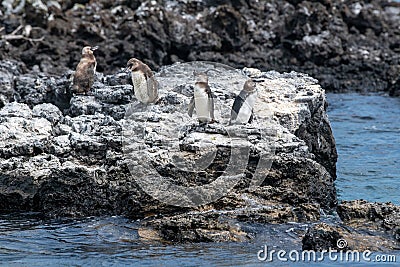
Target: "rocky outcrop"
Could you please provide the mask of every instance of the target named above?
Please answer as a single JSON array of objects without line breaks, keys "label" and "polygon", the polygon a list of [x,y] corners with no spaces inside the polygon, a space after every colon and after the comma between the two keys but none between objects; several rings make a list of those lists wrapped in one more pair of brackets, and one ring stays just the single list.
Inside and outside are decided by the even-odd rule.
[{"label": "rocky outcrop", "polygon": [[400,225],[400,212],[399,207],[391,203],[374,203],[368,202],[364,200],[355,200],[353,201],[344,201],[339,204],[337,210],[339,215],[342,220],[348,224],[352,224],[356,227],[356,223],[365,224],[363,223],[370,222],[379,226],[385,225],[385,229],[393,229],[396,225]]},{"label": "rocky outcrop", "polygon": [[[334,91],[388,91],[393,95],[399,95],[400,51],[399,39],[400,7],[397,2],[386,0],[360,1],[349,0],[341,1],[292,1],[251,1],[240,0],[230,1],[188,1],[178,0],[136,1],[102,1],[95,1],[2,1],[0,27],[5,29],[0,33],[0,59],[11,58],[24,62],[28,69],[39,70],[48,74],[60,74],[76,67],[83,44],[99,45],[100,49],[96,55],[98,63],[98,71],[111,73],[124,66],[129,58],[133,56],[143,59],[154,69],[163,65],[181,61],[205,60],[216,61],[238,67],[250,66],[265,70],[289,71],[294,70],[309,74],[319,80],[324,89]],[[18,6],[22,2],[26,5]]]},{"label": "rocky outcrop", "polygon": [[[336,206],[336,194],[334,185],[336,156],[335,144],[325,111],[327,105],[323,89],[309,76],[297,73],[262,72],[256,69],[234,70],[218,64],[194,63],[175,65],[163,68],[156,76],[160,84],[160,100],[156,105],[145,106],[136,102],[128,74],[98,75],[91,96],[68,96],[69,74],[56,78],[32,74],[28,76],[16,75],[15,79],[24,82],[14,84],[13,97],[19,101],[7,103],[0,110],[0,208],[2,212],[23,211],[39,211],[51,217],[67,216],[74,217],[94,215],[121,214],[132,218],[143,219],[142,235],[173,241],[204,241],[247,240],[247,233],[239,226],[244,222],[274,223],[319,221],[320,209],[329,210]],[[217,124],[202,125],[186,114],[193,90],[192,71],[210,68],[217,70],[209,73],[210,85],[216,97]],[[230,109],[236,95],[240,90],[249,75],[256,81],[259,97],[254,109],[255,118],[250,125],[229,125]],[[183,196],[171,190],[165,195],[174,197],[163,200],[162,185],[166,180],[187,189],[210,184],[218,188],[215,202],[211,193]],[[141,175],[149,170],[140,165],[145,157],[155,173],[151,178],[159,193],[154,195],[141,182]],[[206,154],[205,166],[197,159]],[[218,192],[228,184],[230,190]],[[146,135],[140,135],[143,124]],[[185,170],[188,166],[199,170]],[[314,133],[319,133],[312,138],[306,139]],[[229,167],[232,161],[235,168]],[[188,223],[194,220],[199,224]],[[132,129],[137,131],[130,135]]]},{"label": "rocky outcrop", "polygon": [[[385,250],[398,247],[399,238],[398,207],[391,204],[370,203],[363,201],[343,202],[337,206],[334,182],[335,177],[336,149],[326,112],[327,103],[324,92],[314,78],[298,73],[262,72],[256,69],[246,68],[240,71],[219,64],[199,62],[166,66],[155,75],[160,84],[160,101],[150,106],[141,105],[136,101],[128,74],[103,75],[98,72],[91,96],[74,96],[69,93],[71,71],[60,77],[48,77],[43,74],[22,75],[20,69],[15,69],[9,88],[4,106],[0,109],[0,210],[4,213],[18,211],[38,211],[49,217],[68,217],[121,215],[140,220],[138,233],[141,238],[149,240],[166,240],[174,242],[206,242],[247,241],[257,235],[248,224],[266,225],[298,222],[310,224],[306,233],[300,230],[296,238],[303,236],[303,249],[356,249]],[[187,107],[193,92],[192,71],[210,69],[210,85],[216,97],[217,124],[202,125],[187,115]],[[253,77],[260,96],[254,108],[254,120],[248,125],[229,125],[230,107],[247,77]],[[325,213],[336,209],[341,219],[327,224]],[[196,191],[198,186],[210,185],[213,190]],[[346,247],[337,247],[340,240],[346,240]],[[182,193],[181,188],[193,190],[186,195]],[[167,190],[163,187],[167,181],[173,183]],[[12,66],[7,60],[0,65]],[[235,168],[228,167],[233,161]]]},{"label": "rocky outcrop", "polygon": [[311,226],[303,239],[303,249],[310,250],[327,250],[330,248],[340,250],[356,250],[361,251],[366,250],[375,251],[396,250],[400,248],[400,207],[390,203],[373,203],[362,200],[354,200],[352,201],[343,201],[337,207],[337,212],[342,222],[336,225],[330,225],[322,223]]},{"label": "rocky outcrop", "polygon": [[0,107],[2,107],[6,104],[10,102],[14,101],[14,82],[16,77],[22,73],[24,66],[24,64],[17,61],[12,60],[8,60],[6,61],[1,61],[0,66]]},{"label": "rocky outcrop", "polygon": [[338,214],[345,224],[357,229],[376,230],[383,230],[391,235],[400,243],[400,207],[390,203],[373,203],[362,200],[355,200],[353,201],[344,201],[337,207]]},{"label": "rocky outcrop", "polygon": [[154,241],[155,240],[167,240],[173,242],[177,242],[181,243],[186,242],[223,242],[232,241],[241,242],[250,240],[251,238],[246,232],[242,230],[239,224],[233,222],[220,213],[212,212],[213,213],[197,214],[190,214],[180,215],[152,220],[148,222],[144,222],[138,232],[141,238]]},{"label": "rocky outcrop", "polygon": [[363,231],[360,229],[355,229],[351,228],[347,225],[336,225],[323,223],[319,223],[309,228],[302,240],[302,250],[326,251],[333,250],[339,251],[341,250],[345,251],[349,250],[362,252],[367,250],[375,252],[378,251],[382,251],[399,250],[399,241],[381,232],[367,231]]}]

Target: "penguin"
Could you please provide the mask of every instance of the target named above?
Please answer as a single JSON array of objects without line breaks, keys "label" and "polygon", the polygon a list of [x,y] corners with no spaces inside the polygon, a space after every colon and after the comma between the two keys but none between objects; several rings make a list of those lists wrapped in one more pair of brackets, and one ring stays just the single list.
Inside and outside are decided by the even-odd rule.
[{"label": "penguin", "polygon": [[200,123],[212,123],[216,122],[214,115],[214,101],[212,93],[210,88],[208,84],[208,77],[207,72],[197,72],[193,72],[196,79],[194,89],[194,94],[189,105],[188,114],[191,118],[193,113],[194,108],[196,108],[197,117]]},{"label": "penguin", "polygon": [[99,48],[96,46],[93,47],[87,46],[82,49],[82,56],[80,61],[76,68],[75,73],[73,77],[72,93],[77,94],[88,94],[94,82],[95,74],[96,70],[97,62],[93,53],[93,52]]},{"label": "penguin", "polygon": [[159,98],[158,93],[158,89],[159,85],[157,81],[154,76],[153,72],[151,70],[146,64],[139,60],[135,58],[131,58],[127,63],[126,71],[131,70],[131,76],[134,88],[134,93],[137,100],[144,104],[156,103]]},{"label": "penguin", "polygon": [[232,107],[231,114],[230,125],[235,124],[247,124],[252,117],[253,109],[255,103],[257,99],[257,91],[254,83],[250,78],[245,83],[242,90],[239,94],[235,99]]}]

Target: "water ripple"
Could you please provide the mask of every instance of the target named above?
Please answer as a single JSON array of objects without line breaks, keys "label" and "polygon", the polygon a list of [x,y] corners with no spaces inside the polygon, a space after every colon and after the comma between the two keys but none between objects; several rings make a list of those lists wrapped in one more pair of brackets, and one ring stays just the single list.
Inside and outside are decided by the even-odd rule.
[{"label": "water ripple", "polygon": [[347,200],[362,198],[371,201],[390,201],[396,204],[400,204],[400,195],[398,191],[400,187],[400,170],[398,166],[400,159],[400,99],[376,94],[369,95],[351,94],[328,94],[329,107],[328,113],[336,141],[339,156],[337,165],[338,175],[336,182],[339,198]]}]

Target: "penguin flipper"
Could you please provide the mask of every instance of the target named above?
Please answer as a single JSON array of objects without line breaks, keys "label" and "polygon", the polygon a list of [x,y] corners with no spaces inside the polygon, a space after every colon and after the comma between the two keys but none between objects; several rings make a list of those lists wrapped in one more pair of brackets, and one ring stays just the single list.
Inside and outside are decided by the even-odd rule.
[{"label": "penguin flipper", "polygon": [[210,113],[211,121],[215,121],[214,110],[214,96],[210,96],[209,107],[208,106]]},{"label": "penguin flipper", "polygon": [[156,80],[154,76],[151,76],[153,77],[147,79],[147,92],[150,99],[150,102],[156,102],[158,99],[158,92],[159,84],[157,80]]},{"label": "penguin flipper", "polygon": [[191,118],[192,117],[194,109],[195,104],[194,101],[194,96],[193,96],[189,104],[188,109],[188,114]]},{"label": "penguin flipper", "polygon": [[231,120],[236,120],[237,116],[238,113],[240,108],[242,105],[242,101],[241,101],[237,98],[236,98],[232,106],[231,113]]},{"label": "penguin flipper", "polygon": [[231,120],[234,121],[236,120],[241,108],[245,101],[244,100],[244,96],[241,94],[239,94],[235,99],[233,105],[232,104],[231,115]]}]

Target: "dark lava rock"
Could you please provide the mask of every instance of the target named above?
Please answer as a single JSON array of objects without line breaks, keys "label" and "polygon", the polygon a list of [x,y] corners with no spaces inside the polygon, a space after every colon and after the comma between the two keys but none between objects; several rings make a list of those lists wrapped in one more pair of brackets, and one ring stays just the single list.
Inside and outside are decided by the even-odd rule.
[{"label": "dark lava rock", "polygon": [[6,60],[4,61],[0,61],[0,108],[6,104],[10,102],[14,101],[14,88],[15,78],[19,76],[23,72],[24,68],[24,64],[20,63],[19,61],[11,60]]},{"label": "dark lava rock", "polygon": [[302,241],[303,243],[302,250],[312,250],[316,251],[329,250],[329,249],[333,250],[337,250],[339,249],[337,245],[338,241],[343,238],[339,233],[335,227],[322,223],[314,226],[309,229],[304,237]]},{"label": "dark lava rock", "polygon": [[251,238],[241,228],[237,223],[223,215],[211,212],[212,213],[196,213],[172,216],[173,217],[165,217],[158,219],[153,219],[148,222],[144,221],[139,229],[139,236],[144,239],[157,240],[164,240],[181,243],[186,242],[226,242],[231,241],[239,242],[247,241]]},{"label": "dark lava rock", "polygon": [[[306,159],[288,157],[286,158],[275,158],[271,168],[266,178],[263,183],[259,188],[255,189],[253,193],[265,199],[277,201],[297,206],[303,204],[311,202],[314,203],[319,203],[321,207],[329,209],[335,207],[336,203],[336,191],[334,187],[329,186],[334,180],[324,168],[314,164],[313,162]],[[293,191],[288,191],[287,188],[297,188]],[[308,186],[312,184],[312,189]]]},{"label": "dark lava rock", "polygon": [[[259,100],[253,108],[257,119],[245,126],[231,126],[230,130],[244,134],[249,139],[239,139],[238,147],[251,144],[252,148],[246,158],[240,178],[228,194],[210,203],[195,207],[172,205],[160,201],[145,192],[137,178],[146,171],[140,163],[144,155],[151,156],[158,174],[152,179],[156,186],[161,180],[172,176],[175,183],[182,186],[196,186],[214,182],[223,172],[233,146],[224,125],[226,118],[221,115],[220,123],[201,127],[187,115],[187,106],[190,100],[191,76],[184,73],[193,73],[191,64],[177,64],[172,68],[164,68],[157,78],[162,85],[160,92],[161,100],[156,104],[141,109],[135,98],[128,74],[104,75],[98,74],[91,95],[87,96],[69,94],[71,71],[59,77],[49,77],[40,72],[23,75],[18,69],[11,77],[7,71],[9,91],[4,105],[0,110],[0,211],[4,213],[19,211],[38,211],[49,217],[78,217],[96,215],[124,215],[134,219],[142,219],[139,234],[142,238],[184,242],[202,242],[245,241],[252,237],[241,225],[247,223],[268,224],[294,222],[310,223],[320,221],[321,210],[330,211],[337,205],[334,183],[337,154],[326,111],[327,104],[324,91],[312,77],[297,73],[262,72],[256,69],[246,68],[242,70],[257,81]],[[390,237],[379,235],[367,237],[338,226],[311,228],[303,240],[304,248],[318,250],[333,246],[343,236],[349,243],[349,248],[358,248],[364,243],[370,249],[376,242],[384,244],[380,248],[396,247],[398,240],[398,208],[390,204],[343,203],[338,207],[338,213],[347,225],[354,218],[364,218],[367,225],[375,225],[375,229],[389,233]],[[233,86],[225,86],[228,81],[234,84],[241,81],[229,69],[218,72],[218,79],[211,75],[214,92],[219,102],[219,112],[229,111],[238,89]],[[214,161],[204,172],[188,174],[173,165],[175,158],[182,157],[190,162],[199,150],[206,153],[212,147],[218,148]],[[124,132],[142,127],[144,121],[150,139],[135,150],[136,141],[124,145]],[[186,134],[179,140],[182,150],[171,153],[166,139],[171,137],[165,133],[172,133],[174,137],[182,131]],[[248,186],[256,174],[261,174],[263,182],[252,187]],[[266,155],[270,155],[259,170],[256,165]],[[190,196],[178,197],[179,204],[185,202]],[[198,200],[207,199],[208,195],[198,195]],[[167,192],[177,198],[177,192]],[[365,238],[370,241],[361,243]]]},{"label": "dark lava rock", "polygon": [[63,115],[61,111],[55,106],[53,104],[47,103],[46,103],[34,106],[32,112],[33,112],[33,116],[37,117],[41,117],[47,120],[52,123],[53,126],[57,124],[61,119]]},{"label": "dark lava rock", "polygon": [[145,1],[102,1],[49,1],[41,5],[33,5],[28,1],[20,10],[2,5],[1,10],[4,15],[0,20],[1,35],[0,46],[0,59],[16,59],[24,62],[28,69],[35,69],[48,74],[62,74],[68,69],[74,69],[80,58],[80,51],[84,45],[99,45],[100,49],[96,53],[98,64],[97,71],[109,73],[119,71],[126,63],[128,59],[134,56],[143,60],[153,68],[179,61],[208,60],[229,64],[235,67],[250,66],[265,70],[289,71],[294,70],[307,73],[320,80],[322,87],[331,91],[389,91],[391,95],[399,95],[400,51],[400,4],[387,0],[357,1],[350,0],[338,1],[202,1],[169,0]]},{"label": "dark lava rock", "polygon": [[368,202],[364,200],[356,200],[352,201],[344,201],[339,204],[337,208],[338,214],[345,224],[358,229],[384,230],[394,236],[398,241],[398,231],[400,228],[400,207],[395,205],[391,203],[374,203]]},{"label": "dark lava rock", "polygon": [[367,250],[372,251],[382,251],[395,250],[399,249],[400,245],[399,241],[395,238],[379,231],[363,231],[357,228],[355,230],[347,225],[331,225],[324,223],[319,223],[309,228],[302,241],[303,245],[302,250],[327,251],[338,251],[342,250],[345,251],[349,250],[362,252]]},{"label": "dark lava rock", "polygon": [[[187,106],[191,98],[181,85],[192,82],[190,75],[174,75],[172,68],[167,68],[157,78],[163,86],[160,91],[161,100],[146,111],[131,108],[137,104],[127,73],[103,76],[99,73],[90,95],[68,95],[71,71],[60,77],[48,77],[40,73],[21,74],[12,78],[16,81],[13,93],[17,102],[6,103],[0,110],[0,208],[1,212],[24,211],[39,211],[50,217],[68,216],[73,217],[113,214],[123,214],[132,218],[141,218],[155,215],[163,217],[166,226],[154,227],[160,230],[172,226],[177,214],[185,214],[178,221],[185,220],[186,212],[192,211],[227,210],[230,214],[227,219],[244,222],[278,223],[292,221],[303,222],[318,221],[320,209],[328,210],[335,206],[336,201],[333,170],[337,160],[334,152],[330,161],[317,162],[320,150],[311,143],[296,136],[299,127],[311,128],[318,123],[306,125],[318,119],[330,126],[325,113],[326,100],[323,89],[309,76],[295,73],[281,74],[276,72],[264,73],[255,69],[245,69],[246,73],[259,80],[258,85],[260,103],[253,107],[258,119],[247,127],[233,126],[231,130],[240,131],[244,129],[249,139],[240,139],[239,146],[248,146],[250,140],[252,146],[250,163],[231,193],[200,208],[178,207],[164,204],[148,195],[137,183],[137,177],[142,171],[140,161],[143,155],[155,155],[154,162],[158,172],[156,178],[173,176],[176,183],[186,186],[200,185],[212,182],[222,174],[230,154],[230,137],[226,131],[222,116],[220,123],[204,127],[196,126],[196,120],[187,116]],[[172,165],[174,157],[188,157],[189,162],[198,151],[205,151],[215,146],[219,148],[213,163],[206,171],[189,175]],[[213,82],[214,92],[219,100],[219,110],[229,112],[238,88],[225,86],[226,81],[238,83],[232,73],[244,79],[237,71],[221,71]],[[147,116],[146,130],[152,138],[130,159],[124,150],[123,134],[127,127],[140,128]],[[252,189],[248,187],[261,156],[268,151],[272,143],[275,151],[271,160],[275,163],[263,166],[260,170],[265,182]],[[169,131],[175,135],[180,131],[170,127],[183,127],[186,122],[189,130],[180,141],[184,151],[171,154],[165,140]],[[192,73],[194,66],[177,63],[174,68],[185,73]],[[198,240],[210,240],[212,235],[198,228]],[[221,232],[221,240],[234,240],[235,236],[226,235]],[[260,135],[266,126],[276,129],[277,134],[269,130]],[[138,170],[134,177],[128,169],[136,166]],[[174,234],[166,234],[163,238],[170,240]],[[178,240],[189,240],[184,233]],[[128,109],[133,118],[124,117]],[[218,232],[219,223],[210,228]],[[246,153],[245,158],[244,169],[249,162]],[[334,140],[331,136],[329,142],[334,148]]]},{"label": "dark lava rock", "polygon": [[[240,213],[236,213],[235,217],[240,221],[247,222],[254,222],[266,224],[273,224],[291,222],[317,222],[320,218],[320,209],[319,205],[313,204],[303,204],[296,206],[277,204],[278,202],[273,203],[269,202],[265,207],[258,210],[246,211]],[[275,207],[272,210],[271,207]]]},{"label": "dark lava rock", "polygon": [[391,84],[389,88],[390,88],[389,94],[392,96],[398,96],[396,97],[400,96],[400,77],[392,84]]},{"label": "dark lava rock", "polygon": [[342,201],[337,207],[337,212],[340,218],[343,220],[343,224],[337,225],[318,224],[311,227],[303,239],[303,249],[312,250],[334,249],[355,250],[361,251],[365,250],[378,251],[383,251],[396,249],[400,248],[399,230],[400,228],[400,207],[389,203],[373,203],[362,200],[354,200],[352,201]]}]

